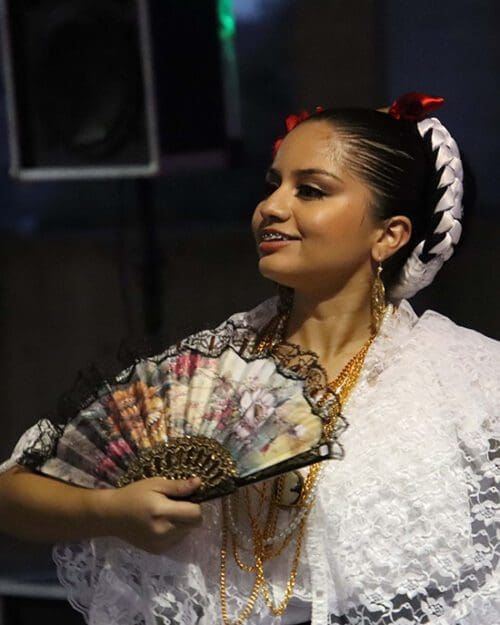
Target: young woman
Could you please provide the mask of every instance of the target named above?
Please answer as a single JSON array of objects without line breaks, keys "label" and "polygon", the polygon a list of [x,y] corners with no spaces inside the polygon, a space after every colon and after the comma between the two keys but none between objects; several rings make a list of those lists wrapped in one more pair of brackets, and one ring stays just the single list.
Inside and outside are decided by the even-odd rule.
[{"label": "young woman", "polygon": [[61,431],[45,420],[26,433],[0,475],[0,530],[25,538],[59,542],[54,554],[61,579],[73,603],[93,625],[270,624],[463,625],[498,625],[500,618],[498,447],[500,436],[500,345],[431,311],[418,318],[406,300],[430,283],[461,237],[463,171],[457,146],[437,118],[423,119],[438,101],[413,93],[397,101],[388,112],[353,109],[321,111],[288,119],[289,133],[280,141],[266,178],[267,194],[256,208],[252,222],[259,252],[259,271],[283,287],[281,300],[269,300],[250,312],[235,315],[212,333],[231,342],[231,332],[247,335],[249,349],[267,350],[277,361],[287,353],[287,364],[336,391],[348,429],[338,433],[343,459],[326,462],[247,489],[231,497],[199,505],[184,500],[200,486],[199,480],[180,481],[151,478],[117,489],[82,489],[35,473],[53,452]]}]

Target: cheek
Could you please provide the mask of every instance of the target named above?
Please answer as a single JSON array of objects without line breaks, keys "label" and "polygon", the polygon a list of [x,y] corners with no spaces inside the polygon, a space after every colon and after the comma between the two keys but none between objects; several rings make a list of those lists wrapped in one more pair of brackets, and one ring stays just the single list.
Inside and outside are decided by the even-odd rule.
[{"label": "cheek", "polygon": [[360,235],[361,229],[358,220],[349,212],[337,212],[333,214],[329,211],[323,211],[310,216],[303,225],[306,237],[308,233],[316,238],[328,241],[334,240],[341,241],[345,240],[347,241]]},{"label": "cheek", "polygon": [[339,242],[344,242],[350,244],[354,244],[358,241],[365,241],[369,230],[366,210],[357,202],[344,201],[341,205],[337,204],[334,208],[326,206],[323,210],[317,212],[311,219],[311,228],[326,239],[334,239]]}]

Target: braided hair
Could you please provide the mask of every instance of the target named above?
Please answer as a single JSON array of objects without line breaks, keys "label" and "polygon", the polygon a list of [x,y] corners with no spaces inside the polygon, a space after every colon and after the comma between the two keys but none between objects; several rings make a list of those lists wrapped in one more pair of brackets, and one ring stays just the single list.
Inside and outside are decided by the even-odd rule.
[{"label": "braided hair", "polygon": [[345,165],[369,185],[374,195],[373,211],[376,219],[383,220],[396,215],[408,216],[412,224],[412,233],[409,242],[383,263],[383,280],[392,300],[410,297],[430,283],[441,266],[452,254],[461,234],[463,168],[457,145],[443,125],[435,117],[418,122],[394,118],[383,112],[364,109],[325,109],[315,113],[302,122],[325,121],[333,126],[342,142],[340,157]]}]

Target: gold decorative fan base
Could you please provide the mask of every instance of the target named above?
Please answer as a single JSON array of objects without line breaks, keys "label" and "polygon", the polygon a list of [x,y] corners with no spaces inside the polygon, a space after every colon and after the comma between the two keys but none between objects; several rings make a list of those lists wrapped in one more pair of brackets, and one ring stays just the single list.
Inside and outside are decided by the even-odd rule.
[{"label": "gold decorative fan base", "polygon": [[235,487],[234,480],[238,475],[235,461],[230,454],[221,444],[214,440],[203,436],[188,436],[174,438],[150,448],[141,450],[129,466],[126,473],[121,477],[118,483],[119,488],[133,482],[152,477],[164,477],[170,479],[186,479],[196,476],[202,479],[202,485],[190,499],[194,501],[207,499],[213,496],[220,496],[233,491]]}]

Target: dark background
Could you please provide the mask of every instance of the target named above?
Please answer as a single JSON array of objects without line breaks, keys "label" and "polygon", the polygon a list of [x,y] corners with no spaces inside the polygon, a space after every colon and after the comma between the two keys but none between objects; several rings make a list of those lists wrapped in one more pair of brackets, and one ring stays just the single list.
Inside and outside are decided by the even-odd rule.
[{"label": "dark background", "polygon": [[[464,244],[433,285],[413,300],[418,312],[430,307],[495,338],[500,338],[498,315],[500,218],[498,192],[500,93],[499,3],[492,0],[445,0],[415,3],[407,0],[234,0],[237,63],[239,72],[242,132],[239,156],[227,167],[190,166],[150,181],[155,239],[153,299],[143,267],[151,239],[145,238],[140,187],[131,179],[22,183],[9,179],[4,95],[0,92],[0,331],[1,421],[0,458],[6,458],[19,435],[36,419],[51,412],[61,391],[69,387],[79,368],[114,354],[123,338],[147,333],[151,317],[164,338],[158,349],[190,332],[216,323],[233,312],[253,306],[274,290],[258,276],[248,222],[263,187],[263,173],[268,164],[273,140],[283,133],[285,115],[307,108],[350,105],[377,107],[388,104],[403,92],[417,90],[446,97],[446,105],[438,115],[459,142],[476,174],[478,189],[476,208],[469,213]],[[0,576],[48,565],[48,549],[25,545],[3,538],[0,542]],[[178,41],[179,55],[186,46],[197,46],[197,40]],[[176,66],[175,53],[162,62]],[[204,116],[203,99],[194,114]],[[203,68],[203,50],[199,50],[201,72]]]}]

